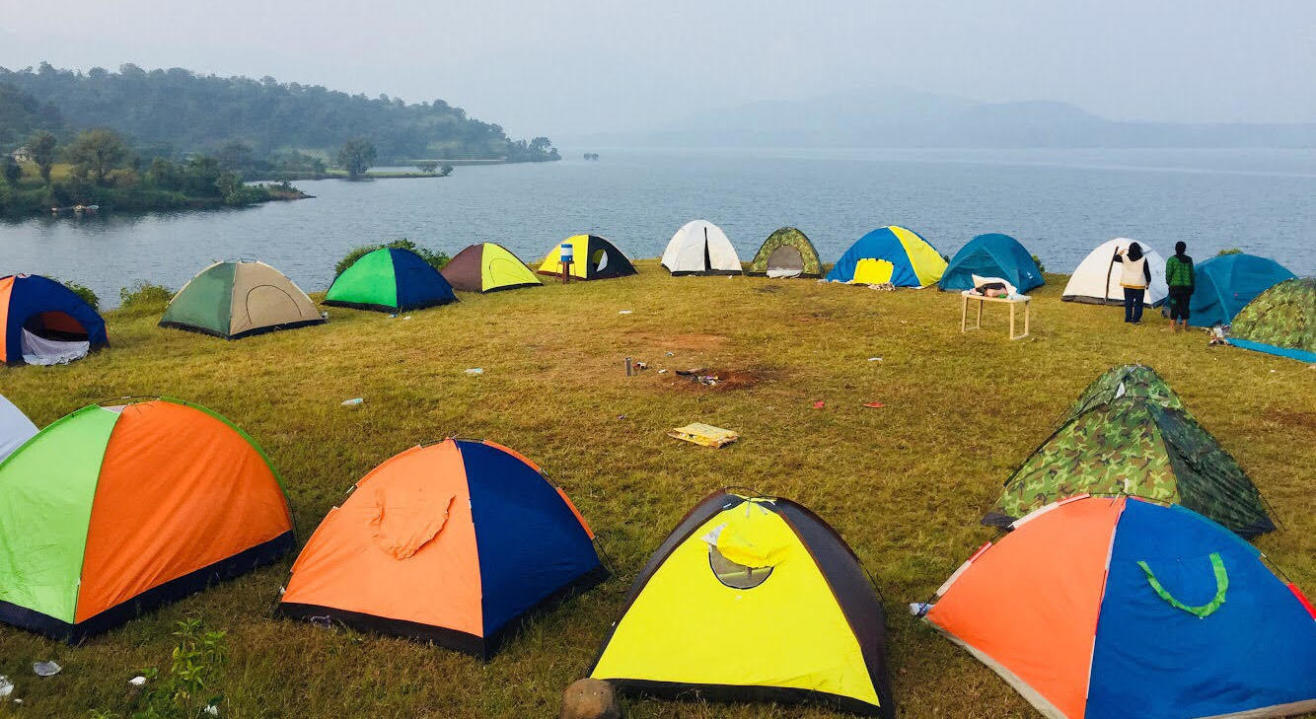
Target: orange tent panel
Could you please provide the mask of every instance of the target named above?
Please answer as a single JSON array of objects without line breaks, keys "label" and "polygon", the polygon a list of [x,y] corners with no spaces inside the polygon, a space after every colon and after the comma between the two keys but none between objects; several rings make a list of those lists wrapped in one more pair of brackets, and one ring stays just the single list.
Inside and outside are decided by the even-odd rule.
[{"label": "orange tent panel", "polygon": [[106,448],[90,519],[75,620],[81,622],[153,588],[202,569],[292,531],[292,520],[280,485],[260,452],[232,427],[203,411],[168,401],[150,401],[123,408]]},{"label": "orange tent panel", "polygon": [[482,591],[475,531],[464,464],[456,443],[446,442],[434,446],[412,448],[381,464],[359,482],[353,495],[321,523],[295,563],[282,603],[325,607],[454,630],[476,636],[483,635]]},{"label": "orange tent panel", "polygon": [[[972,559],[926,616],[928,620],[964,644],[983,661],[1010,680],[1024,694],[1048,704],[1071,719],[1083,718],[1099,612],[1111,543],[1124,500],[1120,498],[1066,503],[1028,520],[1028,537],[1020,542],[1011,534]],[[1071,561],[1060,565],[1051,560],[1060,546]]]},{"label": "orange tent panel", "polygon": [[0,361],[7,356],[7,333],[5,329],[8,325],[8,317],[10,298],[12,291],[15,277],[11,275],[0,279]]}]

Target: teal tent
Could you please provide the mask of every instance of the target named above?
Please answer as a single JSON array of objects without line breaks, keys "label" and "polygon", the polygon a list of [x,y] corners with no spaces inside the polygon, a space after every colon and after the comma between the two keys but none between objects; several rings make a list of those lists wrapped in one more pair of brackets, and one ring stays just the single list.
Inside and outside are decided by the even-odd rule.
[{"label": "teal tent", "polygon": [[1294,274],[1274,260],[1242,253],[1216,256],[1203,262],[1195,267],[1196,286],[1190,303],[1190,325],[1207,328],[1217,324],[1229,325],[1241,309],[1263,292],[1282,281],[1293,278]]},{"label": "teal tent", "polygon": [[1017,288],[1021,293],[1044,284],[1043,276],[1031,253],[1013,237],[1004,234],[992,233],[976,236],[960,249],[951,260],[939,283],[939,288],[944,291],[959,291],[974,288],[973,275],[1002,278]]}]

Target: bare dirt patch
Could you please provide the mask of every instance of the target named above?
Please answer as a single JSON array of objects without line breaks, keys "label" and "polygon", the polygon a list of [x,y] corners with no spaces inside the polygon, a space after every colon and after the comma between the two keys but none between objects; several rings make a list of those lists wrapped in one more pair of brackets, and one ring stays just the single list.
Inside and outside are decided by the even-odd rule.
[{"label": "bare dirt patch", "polygon": [[[779,371],[762,368],[692,368],[692,370],[680,370],[681,375],[674,372],[664,376],[666,382],[672,389],[698,391],[729,391],[749,389],[762,383],[772,381],[779,376]],[[693,374],[684,374],[693,370]]]}]

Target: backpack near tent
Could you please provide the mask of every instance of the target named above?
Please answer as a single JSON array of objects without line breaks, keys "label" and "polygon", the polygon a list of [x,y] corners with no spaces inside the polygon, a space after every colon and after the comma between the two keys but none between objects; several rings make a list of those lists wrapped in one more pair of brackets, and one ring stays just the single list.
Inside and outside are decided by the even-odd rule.
[{"label": "backpack near tent", "polygon": [[278,477],[262,450],[242,431],[212,411],[176,400],[164,399],[113,407],[87,406],[43,429],[0,465],[0,583],[0,621],[72,643],[122,624],[143,612],[271,562],[288,552],[294,544],[292,517]]},{"label": "backpack near tent", "polygon": [[1112,368],[1088,388],[1060,427],[1007,479],[1000,499],[982,522],[1007,528],[1014,520],[1051,502],[1078,494],[1128,494],[1185,506],[1220,523],[1246,538],[1275,530],[1259,491],[1240,466],[1196,420],[1159,376],[1144,366]]},{"label": "backpack near tent", "polygon": [[325,617],[352,627],[431,642],[488,659],[528,612],[573,592],[587,589],[607,577],[593,545],[593,534],[565,494],[545,479],[538,467],[512,450],[487,442],[449,439],[434,445],[412,448],[385,461],[359,481],[350,497],[326,516],[297,559],[278,609],[283,616],[306,619]]},{"label": "backpack near tent", "polygon": [[979,235],[973,238],[952,257],[938,285],[942,291],[961,291],[975,288],[973,275],[1003,278],[1022,293],[1044,284],[1044,278],[1031,253],[1014,238],[1003,234],[993,233]]},{"label": "backpack near tent", "polygon": [[940,587],[924,619],[1002,677],[1044,716],[1090,719],[1213,717],[1275,717],[1316,711],[1316,613],[1295,584],[1288,584],[1267,567],[1258,550],[1217,524],[1185,508],[1157,504],[1129,497],[1078,497],[1043,508],[1016,522],[1014,531],[980,549]]},{"label": "backpack near tent", "polygon": [[637,274],[631,262],[609,241],[596,235],[575,235],[554,246],[539,267],[538,273],[542,275],[561,276],[562,272],[561,255],[561,244],[570,244],[573,248],[573,261],[570,267],[571,277],[584,280],[604,279]]},{"label": "backpack near tent", "polygon": [[486,242],[468,246],[452,258],[442,271],[443,277],[457,290],[473,292],[492,292],[541,285],[542,283],[520,258],[506,248],[496,243]]},{"label": "backpack near tent", "polygon": [[457,301],[453,289],[442,275],[415,252],[405,249],[383,247],[363,255],[336,277],[326,295],[323,304],[357,309],[391,312],[415,310],[441,305]]},{"label": "backpack near tent", "polygon": [[1236,346],[1316,364],[1316,278],[1295,278],[1279,283],[1259,295],[1235,315],[1230,331],[1229,343]]},{"label": "backpack near tent", "polygon": [[790,277],[817,278],[822,276],[822,264],[815,248],[807,236],[795,227],[782,227],[772,233],[765,241],[756,254],[745,274],[773,277]]},{"label": "backpack near tent", "polygon": [[262,262],[218,262],[206,268],[188,282],[172,299],[159,323],[160,327],[175,328],[207,334],[231,340],[267,332],[325,323],[324,319],[304,292],[279,271]]},{"label": "backpack near tent", "polygon": [[1285,280],[1295,278],[1294,274],[1272,259],[1239,253],[1214,257],[1195,266],[1195,286],[1190,303],[1190,326],[1209,327],[1217,324],[1229,325],[1240,310],[1264,291]]},{"label": "backpack near tent", "polygon": [[37,433],[37,427],[15,405],[2,395],[0,395],[0,463],[29,439]]},{"label": "backpack near tent", "polygon": [[[1123,305],[1124,300],[1123,289],[1120,284],[1121,268],[1114,258],[1117,251],[1127,250],[1133,240],[1126,238],[1116,238],[1103,243],[1087,255],[1074,271],[1062,294],[1062,300],[1093,304]],[[1169,296],[1165,278],[1165,260],[1156,252],[1140,242],[1151,275],[1151,279],[1144,298],[1144,304],[1148,306],[1159,306]]]},{"label": "backpack near tent", "polygon": [[105,324],[98,313],[78,295],[57,281],[38,275],[19,274],[0,277],[0,362],[11,365],[32,364],[43,365],[60,364],[82,358],[90,352],[109,345]]},{"label": "backpack near tent", "polygon": [[742,273],[742,266],[732,243],[719,227],[705,220],[694,220],[685,224],[674,233],[662,256],[661,263],[673,276],[688,275],[738,275]]},{"label": "backpack near tent", "polygon": [[717,701],[817,701],[861,715],[895,717],[888,679],[884,612],[869,578],[850,548],[831,527],[805,508],[787,499],[738,495],[727,491],[716,492],[703,499],[675,528],[638,575],[589,675],[629,692],[666,697],[697,697]]},{"label": "backpack near tent", "polygon": [[929,242],[910,230],[895,225],[870,231],[853,244],[841,257],[826,276],[826,280],[856,284],[879,284],[890,283],[896,286],[913,287],[929,286],[939,281],[947,266],[947,262]]}]

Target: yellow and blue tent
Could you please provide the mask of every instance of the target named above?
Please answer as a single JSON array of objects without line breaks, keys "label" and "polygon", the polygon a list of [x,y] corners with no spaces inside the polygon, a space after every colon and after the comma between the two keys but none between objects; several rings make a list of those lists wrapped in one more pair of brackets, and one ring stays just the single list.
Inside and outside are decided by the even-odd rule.
[{"label": "yellow and blue tent", "polygon": [[920,287],[932,285],[940,280],[948,263],[931,244],[913,231],[897,226],[888,226],[869,232],[853,244],[842,256],[826,276],[826,280],[856,284],[876,284],[891,283],[897,286]]},{"label": "yellow and blue tent", "polygon": [[895,715],[887,674],[884,612],[869,577],[850,548],[830,526],[803,506],[783,498],[748,496],[721,490],[703,499],[679,524],[648,561],[631,588],[622,617],[614,623],[589,676],[610,682],[621,691],[663,697],[695,697],[716,701],[820,702],[856,714],[889,718]]}]

